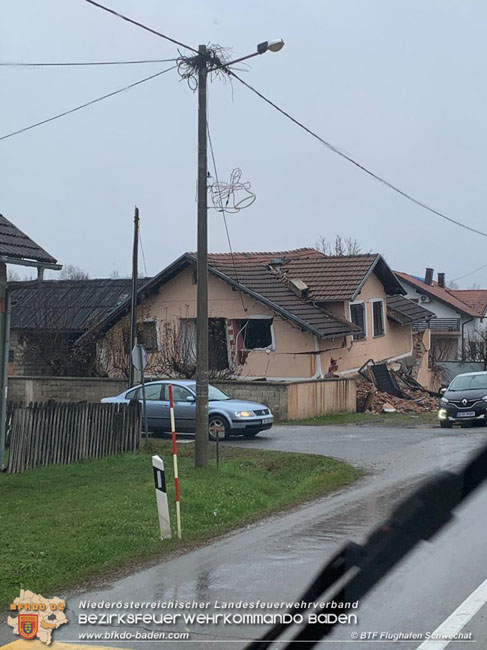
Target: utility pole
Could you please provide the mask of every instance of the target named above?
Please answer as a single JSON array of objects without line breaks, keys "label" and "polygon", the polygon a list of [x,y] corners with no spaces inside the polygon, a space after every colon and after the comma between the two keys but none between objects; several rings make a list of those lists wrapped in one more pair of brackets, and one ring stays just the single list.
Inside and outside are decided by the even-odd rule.
[{"label": "utility pole", "polygon": [[200,468],[208,468],[208,257],[207,214],[207,48],[204,44],[198,47],[199,55],[198,78],[198,185],[197,232],[197,354],[196,377],[196,424],[195,447],[195,467]]},{"label": "utility pole", "polygon": [[129,387],[134,386],[134,366],[132,358],[132,351],[137,342],[137,302],[138,268],[138,253],[139,231],[139,211],[137,206],[135,207],[134,222],[133,257],[132,260],[132,276],[131,299],[130,333],[129,365]]}]

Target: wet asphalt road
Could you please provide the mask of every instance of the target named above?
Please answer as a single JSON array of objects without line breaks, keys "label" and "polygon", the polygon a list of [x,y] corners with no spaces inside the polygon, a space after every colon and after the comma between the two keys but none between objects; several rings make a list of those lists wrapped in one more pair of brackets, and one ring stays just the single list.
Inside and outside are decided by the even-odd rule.
[{"label": "wet asphalt road", "polygon": [[[456,469],[487,439],[484,429],[453,430],[402,428],[393,429],[349,426],[334,427],[277,427],[253,440],[234,440],[227,444],[260,448],[323,454],[346,460],[367,470],[368,474],[353,486],[284,515],[272,518],[234,533],[212,544],[120,580],[105,588],[79,595],[69,595],[67,616],[71,623],[56,632],[56,641],[77,641],[79,631],[118,630],[114,626],[93,628],[76,624],[80,601],[197,601],[211,603],[206,613],[215,612],[214,603],[229,601],[294,601],[324,562],[348,539],[360,542],[376,523],[384,519],[392,507],[423,479],[438,469]],[[457,521],[440,534],[434,544],[423,544],[389,576],[380,583],[357,610],[359,625],[339,627],[323,646],[335,650],[392,647],[391,643],[350,643],[352,632],[430,632],[436,629],[487,576],[487,554],[485,513],[487,502],[487,490],[482,490],[458,514]],[[162,647],[244,649],[247,640],[261,635],[265,627],[238,625],[178,625],[164,628],[182,631],[189,629],[192,642],[168,642]],[[478,648],[487,647],[486,608],[482,607],[464,629],[474,633]],[[146,648],[152,644],[133,641],[123,643],[119,639],[112,644],[130,648]],[[398,649],[419,647],[419,642],[394,644]],[[122,625],[119,630],[144,631],[144,627]],[[449,650],[468,648],[467,644],[451,643]],[[0,641],[10,640],[11,636],[1,629]]]}]

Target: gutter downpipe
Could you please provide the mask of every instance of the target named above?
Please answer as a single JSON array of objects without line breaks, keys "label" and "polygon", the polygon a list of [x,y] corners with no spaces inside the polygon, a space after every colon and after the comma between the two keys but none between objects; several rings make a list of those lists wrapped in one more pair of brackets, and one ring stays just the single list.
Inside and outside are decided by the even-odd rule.
[{"label": "gutter downpipe", "polygon": [[464,327],[467,323],[468,324],[474,320],[475,319],[472,317],[465,321],[461,324],[461,353],[462,361],[465,361],[465,350],[464,341],[465,343],[464,336]]},{"label": "gutter downpipe", "polygon": [[314,379],[323,379],[323,376],[321,362],[321,352],[320,352],[318,339],[316,335],[314,335],[314,344],[315,352],[319,352],[316,356],[317,360],[317,363],[315,375],[311,377],[312,381]]}]

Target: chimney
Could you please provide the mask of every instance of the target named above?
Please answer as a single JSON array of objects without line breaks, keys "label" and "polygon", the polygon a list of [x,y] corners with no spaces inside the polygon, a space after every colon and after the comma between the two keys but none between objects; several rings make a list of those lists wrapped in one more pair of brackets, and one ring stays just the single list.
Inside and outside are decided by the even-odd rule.
[{"label": "chimney", "polygon": [[289,279],[289,286],[292,291],[297,295],[302,298],[308,297],[309,289],[308,285],[300,279],[296,278]]},{"label": "chimney", "polygon": [[425,275],[425,279],[424,281],[426,285],[432,286],[433,282],[433,277],[434,269],[432,268],[428,268],[427,266]]},{"label": "chimney", "polygon": [[445,273],[438,273],[438,286],[442,288],[445,288]]}]

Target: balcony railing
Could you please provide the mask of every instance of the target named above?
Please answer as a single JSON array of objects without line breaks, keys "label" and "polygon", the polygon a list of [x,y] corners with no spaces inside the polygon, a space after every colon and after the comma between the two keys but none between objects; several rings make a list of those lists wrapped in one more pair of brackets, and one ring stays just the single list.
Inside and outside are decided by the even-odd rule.
[{"label": "balcony railing", "polygon": [[454,318],[435,318],[428,321],[420,321],[413,324],[413,329],[416,331],[424,331],[429,327],[433,333],[460,333],[461,329],[461,320]]}]

